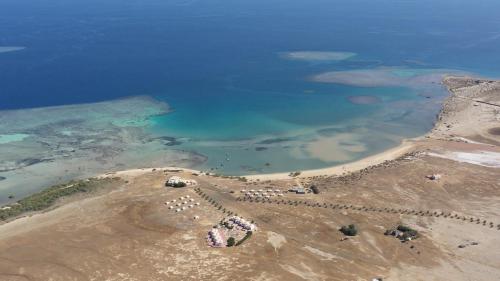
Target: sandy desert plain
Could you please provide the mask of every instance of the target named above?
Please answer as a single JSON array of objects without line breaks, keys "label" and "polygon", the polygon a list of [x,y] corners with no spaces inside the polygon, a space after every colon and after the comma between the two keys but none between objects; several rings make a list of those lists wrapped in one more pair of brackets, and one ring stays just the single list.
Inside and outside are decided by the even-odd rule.
[{"label": "sandy desert plain", "polygon": [[[252,176],[244,179],[202,174],[195,171],[168,168],[140,169],[104,174],[99,178],[107,186],[95,192],[83,193],[61,199],[46,211],[24,214],[0,224],[0,280],[290,280],[464,280],[500,280],[500,82],[462,77],[447,77],[443,81],[451,93],[445,103],[433,130],[425,136],[405,142],[402,146],[358,162],[333,168],[297,173]],[[223,218],[234,214],[254,221],[258,228],[251,237],[239,246],[219,248],[208,247],[207,232]],[[245,198],[242,190],[286,190],[298,185],[309,186],[315,184],[321,193],[298,194],[286,192],[280,197]],[[404,224],[418,231],[419,238],[404,243],[383,232],[400,224]],[[188,196],[201,204],[180,212],[169,209],[165,202]],[[198,185],[181,188],[164,187],[166,180],[175,175],[196,180]],[[339,231],[340,226],[354,224],[359,228],[357,236],[347,237]],[[440,179],[430,180],[427,176],[440,174]]]}]

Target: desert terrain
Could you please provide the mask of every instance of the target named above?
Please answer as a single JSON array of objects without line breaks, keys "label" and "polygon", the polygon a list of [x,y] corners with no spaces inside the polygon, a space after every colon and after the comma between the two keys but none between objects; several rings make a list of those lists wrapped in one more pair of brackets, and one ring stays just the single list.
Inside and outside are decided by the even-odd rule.
[{"label": "desert terrain", "polygon": [[[47,211],[27,214],[0,224],[0,280],[285,280],[500,280],[500,82],[462,77],[446,77],[444,82],[451,94],[444,104],[434,129],[425,136],[407,142],[387,153],[348,165],[314,171],[236,178],[201,173],[196,171],[170,168],[150,168],[103,174],[101,178],[119,178],[115,184],[103,191],[60,200],[55,208]],[[253,221],[258,228],[241,245],[230,247],[209,247],[206,234],[224,218],[235,215]],[[419,232],[418,238],[404,242],[383,233],[399,225],[406,225]],[[177,188],[166,187],[165,182],[173,176],[196,180],[196,185]],[[176,212],[168,204],[181,198],[191,198],[198,205]],[[250,190],[278,190],[282,196],[246,197]],[[315,185],[320,193],[297,194],[287,190]],[[346,236],[338,229],[353,223],[359,231],[356,236]]]}]

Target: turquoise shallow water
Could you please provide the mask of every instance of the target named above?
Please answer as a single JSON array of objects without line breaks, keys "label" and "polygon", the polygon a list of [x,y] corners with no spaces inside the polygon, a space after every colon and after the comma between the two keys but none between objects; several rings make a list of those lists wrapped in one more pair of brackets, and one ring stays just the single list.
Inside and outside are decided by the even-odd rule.
[{"label": "turquoise shallow water", "polygon": [[0,24],[3,28],[0,46],[17,46],[14,51],[0,53],[0,110],[102,101],[128,96],[147,95],[168,103],[174,110],[169,114],[153,118],[154,126],[146,128],[154,135],[172,137],[179,141],[167,149],[193,151],[208,156],[208,161],[199,167],[234,174],[296,170],[322,167],[352,161],[397,145],[402,138],[418,136],[430,129],[445,93],[438,83],[440,73],[466,72],[487,76],[500,76],[500,40],[498,11],[499,1],[437,0],[406,1],[390,0],[371,1],[317,0],[258,1],[134,0],[76,1],[43,0],[28,4],[23,1],[5,0],[0,3]]},{"label": "turquoise shallow water", "polygon": [[[286,84],[269,85],[269,90],[239,86],[237,81],[231,81],[230,85],[210,99],[174,98],[167,99],[173,109],[172,113],[152,119],[156,125],[151,129],[154,133],[178,138],[181,143],[176,149],[193,150],[208,156],[208,162],[198,168],[211,169],[230,174],[240,174],[285,171],[318,168],[353,161],[396,145],[405,137],[414,137],[425,133],[431,127],[441,100],[446,94],[439,85],[423,84],[421,88],[399,87],[357,87],[334,84],[317,83],[303,79],[291,80],[292,87]],[[319,157],[313,152],[318,142],[336,138],[338,136],[344,136],[341,140],[323,148],[328,157]],[[353,104],[348,98],[355,96],[377,97],[375,104]],[[352,152],[351,146],[359,146]]]}]

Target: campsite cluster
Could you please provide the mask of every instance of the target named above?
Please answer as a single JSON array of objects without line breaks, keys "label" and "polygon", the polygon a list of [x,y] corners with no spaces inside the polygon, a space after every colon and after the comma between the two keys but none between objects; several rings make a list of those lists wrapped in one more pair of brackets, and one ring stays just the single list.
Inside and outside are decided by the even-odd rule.
[{"label": "campsite cluster", "polygon": [[254,220],[249,221],[239,216],[234,212],[229,210],[220,203],[204,192],[198,187],[194,189],[197,194],[215,208],[223,213],[226,217],[224,218],[208,232],[206,239],[209,246],[216,247],[224,247],[239,246],[246,240],[251,237],[253,233],[257,230],[257,227],[253,221]]},{"label": "campsite cluster", "polygon": [[189,208],[193,208],[200,205],[200,203],[198,202],[194,202],[195,200],[188,195],[184,196],[182,196],[178,198],[179,201],[177,203],[177,199],[173,199],[173,200],[165,202],[165,204],[169,206],[168,208],[176,212],[180,212],[188,209]]},{"label": "campsite cluster", "polygon": [[[235,201],[243,203],[271,204],[295,207],[302,206],[314,208],[321,208],[341,211],[348,210],[359,212],[374,212],[401,215],[407,215],[453,219],[482,225],[500,230],[500,224],[495,225],[493,222],[463,215],[455,213],[433,210],[398,209],[386,207],[358,206],[345,204],[325,203],[316,202],[312,200],[292,200],[285,197],[285,196],[294,194],[301,195],[308,193],[317,194],[321,191],[316,185],[306,188],[299,185],[288,189],[270,187],[258,189],[243,189],[239,191],[239,195],[235,197]],[[241,217],[233,211],[230,210],[220,202],[209,195],[198,186],[193,189],[200,197],[223,214],[224,218],[209,230],[206,237],[207,244],[212,247],[225,247],[238,246],[251,237],[257,228],[253,220],[248,220]],[[419,237],[418,231],[404,225],[399,225],[391,229],[388,229],[384,234],[389,236],[393,236],[403,242],[410,241]],[[176,212],[181,212],[188,209],[197,207],[201,204],[188,195],[165,202],[169,209]],[[177,187],[175,188],[196,185],[196,181],[177,177],[172,177],[167,181],[166,186]],[[339,230],[347,236],[355,236],[358,232],[357,227],[353,224],[341,227]],[[234,190],[229,193],[235,193]],[[198,215],[193,218],[197,219]]]},{"label": "campsite cluster", "polygon": [[257,229],[256,225],[252,222],[248,221],[243,218],[236,216],[231,216],[223,219],[219,224],[215,226],[208,232],[207,239],[208,245],[214,247],[226,247],[239,246],[253,234]]}]

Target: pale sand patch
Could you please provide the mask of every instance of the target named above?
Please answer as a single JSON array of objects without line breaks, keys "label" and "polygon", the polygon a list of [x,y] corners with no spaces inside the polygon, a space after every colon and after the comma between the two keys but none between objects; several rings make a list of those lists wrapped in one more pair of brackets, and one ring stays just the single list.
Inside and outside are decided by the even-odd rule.
[{"label": "pale sand patch", "polygon": [[268,238],[267,242],[271,244],[274,247],[275,251],[279,249],[286,243],[286,239],[284,236],[274,232],[270,231],[267,232]]},{"label": "pale sand patch", "polygon": [[368,69],[362,69],[342,71],[335,71],[322,73],[312,76],[310,80],[317,82],[342,84],[361,87],[381,87],[404,86],[417,86],[425,84],[433,84],[438,83],[442,80],[446,73],[455,73],[458,71],[443,69],[411,69],[392,67],[380,67],[382,68]]},{"label": "pale sand patch", "polygon": [[25,49],[27,47],[13,46],[0,46],[0,53],[4,53],[18,51]]},{"label": "pale sand patch", "polygon": [[331,83],[344,84],[354,86],[366,87],[389,86],[396,86],[402,83],[402,79],[399,79],[391,75],[387,72],[376,71],[372,70],[354,70],[350,71],[339,71],[329,72],[318,74],[312,77],[312,81],[326,83]]},{"label": "pale sand patch", "polygon": [[99,178],[104,178],[120,176],[121,177],[135,177],[151,172],[153,169],[158,170],[177,170],[185,172],[194,173],[198,174],[199,175],[204,175],[204,173],[200,171],[192,169],[183,168],[177,167],[152,167],[150,168],[145,168],[131,169],[114,172],[110,172],[96,176]]},{"label": "pale sand patch", "polygon": [[[309,177],[331,175],[340,175],[344,173],[357,171],[368,167],[382,163],[386,161],[393,160],[405,154],[414,149],[414,144],[416,140],[404,140],[400,145],[375,155],[370,156],[354,162],[320,169],[316,169],[301,171],[301,173],[298,177],[304,178]],[[289,179],[291,178],[290,173],[287,172],[283,173],[278,173],[254,175],[248,175],[244,177],[250,180],[272,180]]]},{"label": "pale sand patch", "polygon": [[358,153],[366,151],[366,147],[363,143],[356,140],[356,136],[352,134],[343,133],[345,134],[338,134],[334,136],[330,137],[321,137],[314,141],[308,144],[307,149],[311,157],[319,159],[326,162],[331,161],[340,161],[344,162],[353,160],[355,156],[355,153]]},{"label": "pale sand patch", "polygon": [[308,280],[312,281],[319,280],[326,280],[326,276],[315,273],[312,269],[302,262],[301,261],[300,265],[280,265],[282,268],[291,273],[299,277],[304,280]]},{"label": "pale sand patch", "polygon": [[379,103],[382,101],[379,97],[375,96],[365,95],[361,95],[359,96],[351,96],[347,98],[351,103],[361,105],[366,105]]},{"label": "pale sand patch", "polygon": [[27,134],[2,134],[4,135],[0,135],[0,144],[8,144],[6,143],[21,141],[30,136]]},{"label": "pale sand patch", "polygon": [[339,257],[326,252],[320,250],[309,246],[304,246],[304,250],[305,249],[314,254],[321,257],[321,260],[329,260],[329,261]]},{"label": "pale sand patch", "polygon": [[465,143],[478,144],[483,145],[487,145],[492,146],[486,143],[476,141],[468,139],[469,138],[461,137],[451,137],[450,139],[464,142]]},{"label": "pale sand patch", "polygon": [[294,52],[290,52],[282,53],[282,57],[293,60],[314,61],[339,61],[348,59],[352,57],[356,56],[356,53],[348,52],[343,52],[321,51],[298,51]]},{"label": "pale sand patch", "polygon": [[428,153],[430,156],[443,158],[460,162],[483,166],[488,167],[496,168],[500,168],[500,153],[488,151],[466,152],[448,152],[450,151],[442,153]]}]

